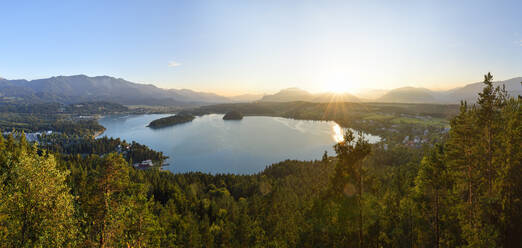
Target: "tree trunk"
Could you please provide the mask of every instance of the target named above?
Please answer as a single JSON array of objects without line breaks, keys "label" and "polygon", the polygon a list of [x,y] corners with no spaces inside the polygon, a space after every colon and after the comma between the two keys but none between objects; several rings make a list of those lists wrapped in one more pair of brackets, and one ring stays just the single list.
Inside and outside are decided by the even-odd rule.
[{"label": "tree trunk", "polygon": [[413,235],[415,234],[413,233],[414,231],[413,219],[411,206],[409,210],[410,227],[410,248],[413,248],[414,246],[414,237]]},{"label": "tree trunk", "polygon": [[469,213],[469,223],[472,224],[473,216],[473,202],[472,183],[472,179],[471,177],[472,169],[470,164],[468,167],[468,195]]},{"label": "tree trunk", "polygon": [[488,169],[487,167],[488,177],[488,193],[491,194],[492,192],[492,176],[493,172],[492,163],[492,142],[491,125],[488,121],[487,134],[487,163]]},{"label": "tree trunk", "polygon": [[361,165],[359,173],[359,194],[358,198],[359,212],[359,246],[360,248],[364,247],[363,234],[363,217],[362,194],[363,190],[362,171],[362,165]]},{"label": "tree trunk", "polygon": [[466,162],[468,170],[467,169],[468,187],[468,204],[469,210],[468,223],[469,223],[472,228],[473,226],[473,220],[474,216],[473,211],[473,198],[472,179],[473,181],[472,175],[473,169],[471,164],[470,153],[468,149],[466,152]]},{"label": "tree trunk", "polygon": [[435,215],[436,241],[436,248],[439,248],[440,237],[439,220],[439,193],[437,189],[435,192]]}]

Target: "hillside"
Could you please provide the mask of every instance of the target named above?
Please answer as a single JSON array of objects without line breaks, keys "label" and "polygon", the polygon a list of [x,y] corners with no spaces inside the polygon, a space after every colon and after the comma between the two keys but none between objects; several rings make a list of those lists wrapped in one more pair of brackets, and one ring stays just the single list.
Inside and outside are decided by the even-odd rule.
[{"label": "hillside", "polygon": [[[458,103],[462,100],[466,100],[468,102],[475,102],[479,92],[483,89],[483,82],[478,82],[476,83],[472,83],[465,86],[452,89],[445,91],[433,91],[428,89],[422,88],[407,87],[392,89],[382,96],[374,100],[378,102],[403,103],[438,103],[451,104]],[[522,95],[522,77],[518,77],[507,80],[494,82],[493,86],[504,86],[509,95],[513,96]]]},{"label": "hillside", "polygon": [[289,89],[284,89],[274,94],[270,95],[266,95],[262,97],[260,101],[273,102],[279,102],[300,101],[309,101],[313,98],[312,94],[304,90],[302,90],[298,88],[287,88]]},{"label": "hillside", "polygon": [[436,98],[434,97],[433,92],[424,88],[404,87],[400,88],[391,90],[382,96],[377,99],[378,102],[403,103],[432,103],[436,102]]},{"label": "hillside", "polygon": [[[469,102],[475,102],[478,93],[482,91],[483,85],[482,81],[476,83],[468,84],[468,85],[450,90],[446,92],[443,97],[444,101],[449,102],[457,102],[461,100],[465,100]],[[522,95],[522,87],[521,83],[522,81],[522,77],[517,77],[511,79],[502,81],[494,82],[494,86],[500,86],[505,85],[507,92],[512,96]]]},{"label": "hillside", "polygon": [[[299,117],[314,113],[321,118],[333,117],[324,114],[328,107],[335,106],[347,111],[338,116],[344,118],[352,112],[356,112],[350,126],[357,130],[373,125],[376,134],[384,138],[383,142],[372,144],[356,136],[348,128],[344,141],[337,143],[333,154],[324,153],[322,160],[306,161],[287,160],[267,166],[263,171],[250,175],[228,174],[211,174],[198,172],[174,173],[155,167],[131,166],[140,161],[160,165],[168,157],[140,143],[104,137],[98,139],[66,134],[45,134],[41,143],[29,144],[24,133],[9,134],[6,138],[0,135],[0,165],[4,165],[0,171],[0,210],[2,214],[0,242],[5,247],[302,247],[359,247],[361,239],[378,247],[437,247],[435,236],[439,233],[444,237],[441,247],[466,247],[489,238],[488,244],[476,247],[518,247],[522,240],[519,234],[522,227],[521,199],[522,177],[519,152],[516,148],[521,135],[519,112],[522,99],[505,99],[496,94],[485,94],[483,104],[472,108],[453,105],[386,103],[357,103],[263,102],[214,105],[214,109],[248,108],[257,104]],[[435,120],[427,116],[411,115],[413,110],[430,114],[447,112],[451,107],[458,114],[447,128],[422,125]],[[486,114],[484,121],[492,123],[496,130],[490,138],[483,135],[492,127],[477,125],[476,121],[491,102],[498,102],[500,117]],[[481,214],[469,218],[481,226],[469,227],[467,215],[471,206],[467,192],[471,189],[476,200],[488,200],[485,204],[478,202],[476,208]],[[491,157],[486,156],[482,149],[491,137],[493,141]],[[495,169],[504,173],[492,173],[489,164],[500,160]],[[482,234],[484,226],[501,236]],[[476,179],[464,177],[472,168]],[[23,240],[25,225],[31,236]],[[481,234],[467,236],[467,232]],[[99,237],[112,237],[105,241]],[[199,154],[204,157],[210,151]]]},{"label": "hillside", "polygon": [[105,101],[128,105],[183,105],[191,103],[219,103],[230,102],[228,98],[211,93],[205,93],[184,89],[180,90],[174,89],[162,89],[150,84],[138,84],[119,78],[104,76],[89,77],[84,75],[76,75],[74,76],[62,76],[28,81],[26,80],[0,80],[0,101],[4,102],[21,101],[34,103],[45,102],[74,103],[80,102]]},{"label": "hillside", "polygon": [[229,97],[227,97],[233,101],[238,102],[251,102],[260,100],[264,95],[262,94],[240,94],[242,95],[238,95]]},{"label": "hillside", "polygon": [[[301,101],[322,103],[333,102],[359,102],[363,101],[395,103],[433,103],[452,104],[465,100],[469,102],[474,102],[482,87],[482,82],[474,83],[461,87],[445,91],[433,91],[425,88],[403,87],[387,91],[374,89],[372,94],[362,94],[357,96],[347,93],[336,94],[328,92],[324,93],[313,93],[297,88],[284,89],[274,94],[266,95],[245,94],[229,98],[212,93],[198,92],[187,89],[163,89],[150,84],[138,84],[123,79],[106,76],[89,77],[84,75],[76,75],[74,76],[62,76],[33,80],[9,80],[0,78],[0,103],[42,103],[55,102],[64,104],[99,101],[110,102],[127,105],[162,105],[175,106],[200,105],[217,103],[246,102],[258,101],[267,102],[284,102]],[[495,82],[494,85],[505,85],[508,92],[511,96],[522,95],[521,77]],[[380,96],[377,98],[368,96]]]},{"label": "hillside", "polygon": [[323,93],[313,94],[307,91],[297,88],[290,88],[281,90],[277,93],[270,95],[266,95],[259,101],[268,102],[289,102],[296,101],[319,102],[357,102],[361,101],[356,97],[348,93],[337,94],[333,93]]},{"label": "hillside", "polygon": [[[436,91],[424,88],[408,87],[403,87],[390,90],[378,90],[374,89],[355,95],[347,93],[337,94],[328,92],[324,93],[318,93],[314,94],[298,88],[292,88],[284,89],[274,94],[263,96],[260,101],[265,102],[284,102],[301,101],[322,103],[333,102],[371,102],[394,103],[426,103],[449,104],[456,104],[463,100],[474,103],[478,94],[482,89],[484,83],[478,82],[469,84],[465,86],[444,91]],[[512,96],[522,95],[522,77],[518,77],[507,80],[494,82],[494,86],[500,86],[505,85],[508,94]]]}]

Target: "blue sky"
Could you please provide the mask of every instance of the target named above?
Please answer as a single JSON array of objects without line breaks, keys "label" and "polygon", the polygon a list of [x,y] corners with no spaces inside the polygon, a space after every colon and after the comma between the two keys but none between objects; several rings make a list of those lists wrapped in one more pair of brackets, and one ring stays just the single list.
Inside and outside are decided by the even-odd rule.
[{"label": "blue sky", "polygon": [[0,1],[0,77],[11,79],[33,79],[61,75],[86,74],[90,76],[109,75],[141,83],[151,83],[164,88],[187,88],[229,95],[245,93],[273,92],[283,88],[298,87],[316,92],[329,90],[358,91],[364,88],[391,88],[409,85],[437,89],[449,88],[481,80],[483,74],[490,70],[498,81],[522,75],[522,1],[253,1],[92,1]]}]

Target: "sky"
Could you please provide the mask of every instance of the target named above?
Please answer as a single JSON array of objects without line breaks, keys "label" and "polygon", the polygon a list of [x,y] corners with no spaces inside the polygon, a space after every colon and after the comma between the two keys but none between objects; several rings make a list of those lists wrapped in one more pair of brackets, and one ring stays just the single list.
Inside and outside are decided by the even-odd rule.
[{"label": "sky", "polygon": [[248,93],[272,93],[284,88],[297,87],[314,92],[333,91],[357,92],[366,89],[388,89],[406,86],[446,89],[482,80],[484,73],[491,72],[497,81],[522,76],[522,1],[396,1],[392,0],[382,1],[269,1],[228,1],[224,0],[154,1],[8,1],[0,0],[0,77],[11,79],[35,79],[63,75],[85,74],[91,76],[108,75],[139,83],[153,84],[162,88],[185,88],[228,95]]}]

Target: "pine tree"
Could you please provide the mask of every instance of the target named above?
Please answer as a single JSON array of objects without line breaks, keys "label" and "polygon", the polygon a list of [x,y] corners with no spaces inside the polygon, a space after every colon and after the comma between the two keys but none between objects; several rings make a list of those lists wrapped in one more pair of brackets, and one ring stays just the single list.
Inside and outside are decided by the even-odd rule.
[{"label": "pine tree", "polygon": [[479,129],[478,155],[480,156],[480,164],[479,168],[482,176],[485,180],[483,183],[486,189],[480,189],[480,199],[482,212],[481,223],[481,231],[483,231],[481,241],[486,241],[486,244],[493,243],[499,243],[500,231],[500,226],[498,220],[500,216],[500,196],[499,187],[497,187],[501,162],[500,156],[503,152],[501,149],[501,135],[504,128],[501,113],[502,108],[505,106],[506,98],[506,92],[499,87],[493,87],[493,77],[489,72],[484,78],[484,87],[477,100],[477,125]]},{"label": "pine tree", "polygon": [[518,99],[512,98],[507,101],[505,106],[502,111],[503,131],[501,136],[502,152],[500,160],[500,168],[499,175],[500,179],[498,183],[500,190],[502,209],[500,220],[502,231],[502,243],[504,247],[516,247],[522,243],[522,236],[519,234],[522,233],[522,208],[522,150],[520,149],[522,142],[522,97],[518,97]]},{"label": "pine tree", "polygon": [[[507,97],[507,92],[499,87],[493,87],[492,76],[489,72],[484,78],[484,87],[478,98],[477,104],[469,109],[465,103],[461,104],[461,111],[451,122],[451,129],[447,144],[448,161],[450,165],[452,173],[455,177],[455,196],[461,200],[457,212],[461,217],[461,229],[468,246],[491,246],[502,243],[502,237],[507,235],[502,226],[510,221],[502,223],[502,216],[506,216],[505,210],[512,198],[510,194],[514,182],[508,174],[515,173],[512,161],[519,154],[513,150],[512,142],[518,142],[512,139],[518,133],[509,131],[510,127],[507,123],[506,111]],[[519,117],[511,111],[511,120]],[[511,123],[511,130],[516,130],[513,125],[517,126],[516,121]],[[505,152],[509,150],[510,156]],[[507,137],[508,132],[511,138]],[[515,160],[520,160],[518,156]]]},{"label": "pine tree", "polygon": [[451,127],[448,139],[446,145],[446,152],[451,172],[455,178],[456,185],[455,192],[462,199],[459,207],[463,210],[460,215],[462,224],[471,233],[476,233],[478,218],[478,206],[477,201],[478,196],[477,189],[480,181],[479,164],[476,145],[479,138],[477,134],[478,132],[477,127],[473,124],[477,121],[475,115],[476,109],[468,107],[466,102],[462,102],[460,108],[460,112],[455,118],[451,120]]},{"label": "pine tree", "polygon": [[430,208],[427,213],[428,215],[433,214],[433,233],[435,234],[434,241],[434,247],[441,247],[441,233],[443,232],[441,229],[441,223],[442,219],[449,219],[446,217],[444,218],[441,216],[446,215],[446,208],[450,206],[445,205],[451,188],[451,180],[448,168],[446,164],[444,150],[442,145],[437,144],[422,160],[415,183],[416,185],[416,191],[423,196],[431,207]]},{"label": "pine tree", "polygon": [[484,86],[483,91],[479,93],[479,97],[477,101],[478,106],[477,117],[478,122],[477,123],[480,128],[481,140],[479,143],[481,148],[480,152],[483,156],[483,164],[482,169],[487,180],[486,184],[488,193],[492,194],[494,181],[496,177],[497,165],[494,155],[499,146],[500,140],[498,136],[501,128],[501,109],[505,104],[505,92],[503,93],[499,87],[495,88],[493,86],[493,76],[489,73],[484,76]]},{"label": "pine tree", "polygon": [[332,189],[334,194],[341,197],[345,195],[347,186],[354,186],[356,191],[355,195],[357,204],[358,214],[358,231],[359,247],[364,247],[364,232],[363,228],[364,224],[363,205],[364,179],[364,174],[363,161],[371,151],[371,147],[370,145],[361,132],[357,135],[360,137],[356,139],[354,133],[349,129],[344,136],[344,140],[334,146],[338,158],[338,162],[335,170],[335,174],[332,180]]},{"label": "pine tree", "polygon": [[124,213],[125,215],[124,203],[127,197],[125,193],[129,186],[130,181],[129,177],[128,166],[123,158],[119,155],[112,153],[106,156],[99,162],[98,169],[99,173],[95,179],[95,187],[91,193],[91,200],[88,207],[90,218],[93,224],[92,231],[95,231],[92,235],[97,236],[97,242],[99,247],[112,247],[122,239],[124,230]]},{"label": "pine tree", "polygon": [[322,157],[322,161],[323,163],[327,163],[328,161],[328,154],[326,150],[325,150]]}]

